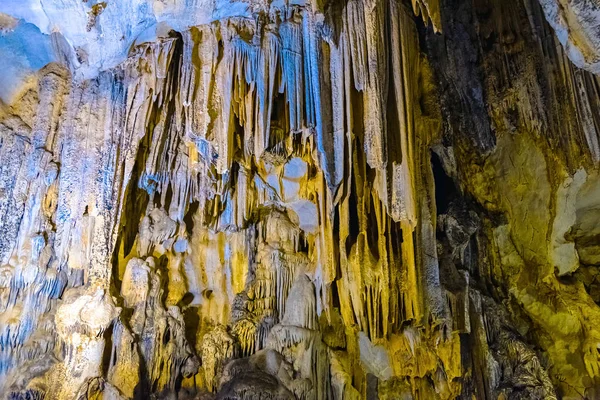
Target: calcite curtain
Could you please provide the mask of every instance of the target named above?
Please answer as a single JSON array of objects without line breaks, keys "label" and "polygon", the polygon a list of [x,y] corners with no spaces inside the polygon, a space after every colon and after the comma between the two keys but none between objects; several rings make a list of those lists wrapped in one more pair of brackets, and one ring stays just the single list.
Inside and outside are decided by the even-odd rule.
[{"label": "calcite curtain", "polygon": [[[325,2],[251,2],[252,13],[221,16],[177,30],[160,25],[153,34],[130,41],[124,58],[100,67],[101,47],[75,45],[78,38],[56,28],[50,35],[52,61],[41,66],[0,103],[0,395],[12,399],[600,399],[600,77],[600,5],[597,0],[345,0]],[[116,0],[84,2],[87,34],[127,46],[127,40],[101,25],[127,23],[132,15],[111,13]],[[161,1],[153,5],[188,12],[208,5],[195,1]],[[69,0],[40,2],[49,17],[60,9],[68,19]],[[23,24],[2,13],[0,42]]]}]

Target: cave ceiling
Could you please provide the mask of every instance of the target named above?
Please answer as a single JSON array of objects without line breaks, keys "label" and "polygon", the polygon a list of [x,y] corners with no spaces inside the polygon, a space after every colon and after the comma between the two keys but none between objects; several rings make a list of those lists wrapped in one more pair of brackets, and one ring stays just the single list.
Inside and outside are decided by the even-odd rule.
[{"label": "cave ceiling", "polygon": [[0,399],[20,400],[231,399],[415,399],[600,399],[600,0],[19,0],[0,1]]}]

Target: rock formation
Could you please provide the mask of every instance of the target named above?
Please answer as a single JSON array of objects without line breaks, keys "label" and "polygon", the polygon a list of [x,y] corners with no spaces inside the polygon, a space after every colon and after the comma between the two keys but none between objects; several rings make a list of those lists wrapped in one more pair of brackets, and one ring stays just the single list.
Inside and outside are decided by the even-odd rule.
[{"label": "rock formation", "polygon": [[5,64],[0,88],[0,396],[7,399],[512,399],[600,399],[600,77],[600,3],[596,0],[350,0],[335,1],[181,0],[7,0],[0,2],[0,55]]}]

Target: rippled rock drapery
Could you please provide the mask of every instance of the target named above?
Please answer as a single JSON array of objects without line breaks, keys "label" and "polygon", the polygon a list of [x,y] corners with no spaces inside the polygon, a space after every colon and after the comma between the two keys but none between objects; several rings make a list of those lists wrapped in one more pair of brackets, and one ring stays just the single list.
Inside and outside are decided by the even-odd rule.
[{"label": "rippled rock drapery", "polygon": [[[451,399],[571,399],[600,397],[600,245],[600,144],[600,80],[595,74],[593,45],[580,61],[564,39],[551,16],[553,1],[351,0],[326,4],[255,4],[252,15],[231,15],[179,31],[157,28],[157,36],[134,41],[125,60],[90,77],[70,57],[86,62],[58,32],[52,36],[57,59],[34,74],[11,102],[0,107],[0,394],[11,399],[171,398],[262,399]],[[112,2],[92,3],[85,31],[100,29]],[[598,38],[585,26],[578,32],[597,44]]]}]

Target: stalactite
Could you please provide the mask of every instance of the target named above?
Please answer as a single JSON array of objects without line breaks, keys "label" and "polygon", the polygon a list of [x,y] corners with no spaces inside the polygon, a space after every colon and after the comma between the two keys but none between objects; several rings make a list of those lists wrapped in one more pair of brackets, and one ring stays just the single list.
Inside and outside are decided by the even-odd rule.
[{"label": "stalactite", "polygon": [[[597,195],[600,119],[599,78],[574,65],[594,70],[596,38],[561,33],[566,22],[585,28],[594,21],[577,19],[580,1],[556,12],[553,1],[492,0],[484,4],[446,0],[350,0],[345,2],[273,3],[215,3],[214,16],[199,23],[197,14],[186,16],[185,29],[171,23],[177,7],[196,12],[197,2],[158,2],[151,7],[160,20],[130,42],[127,57],[90,77],[91,56],[57,31],[52,36],[58,59],[35,73],[16,101],[0,104],[0,211],[0,389],[12,398],[144,398],[148,397],[349,399],[368,398],[552,398],[597,397],[600,377],[597,293]],[[108,2],[85,9],[87,31],[110,43],[113,33],[101,30],[117,5]],[[565,22],[556,15],[575,15]]]}]

